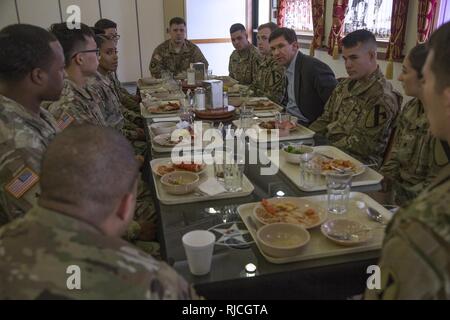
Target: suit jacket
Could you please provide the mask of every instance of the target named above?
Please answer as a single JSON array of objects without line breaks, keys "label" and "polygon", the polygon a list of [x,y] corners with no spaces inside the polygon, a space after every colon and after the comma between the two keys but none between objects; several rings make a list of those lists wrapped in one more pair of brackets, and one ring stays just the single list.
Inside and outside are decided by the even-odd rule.
[{"label": "suit jacket", "polygon": [[[337,81],[333,72],[328,65],[317,59],[304,54],[299,51],[296,59],[294,88],[295,92],[295,100],[297,105],[302,113],[309,121],[310,124],[323,113],[325,105],[332,92],[337,85]],[[284,104],[287,105],[287,89],[286,89]]]}]

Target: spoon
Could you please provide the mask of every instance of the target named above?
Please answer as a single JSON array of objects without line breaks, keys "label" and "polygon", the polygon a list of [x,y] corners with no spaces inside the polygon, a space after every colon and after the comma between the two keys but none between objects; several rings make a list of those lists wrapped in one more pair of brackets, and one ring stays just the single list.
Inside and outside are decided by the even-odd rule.
[{"label": "spoon", "polygon": [[367,207],[366,211],[369,217],[370,218],[375,221],[380,223],[384,225],[388,224],[387,223],[385,219],[382,214],[378,212],[378,211],[371,207]]}]

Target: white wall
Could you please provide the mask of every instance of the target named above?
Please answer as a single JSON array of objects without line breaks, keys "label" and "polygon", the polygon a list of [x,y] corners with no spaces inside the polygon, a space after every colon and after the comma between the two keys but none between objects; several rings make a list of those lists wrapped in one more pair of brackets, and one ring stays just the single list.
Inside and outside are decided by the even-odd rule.
[{"label": "white wall", "polygon": [[81,10],[81,18],[82,22],[92,27],[100,18],[100,9],[98,1],[88,0],[60,0],[62,16],[64,21],[68,18],[69,15],[66,12],[67,7],[71,5],[78,5]]},{"label": "white wall", "polygon": [[140,44],[142,57],[141,62],[142,66],[143,76],[150,76],[149,66],[152,53],[157,46],[164,41],[164,36],[165,32],[164,27],[164,15],[163,0],[156,1],[152,0],[137,0],[138,9],[139,27]]},{"label": "white wall", "polygon": [[134,82],[140,77],[149,75],[148,68],[152,52],[164,39],[164,4],[164,0],[0,0],[0,28],[15,23],[25,23],[37,25],[47,29],[53,23],[58,23],[67,18],[66,10],[68,5],[78,5],[81,10],[81,21],[91,26],[101,18],[108,18],[118,23],[118,31],[121,36],[119,43],[119,64],[118,75],[120,80],[124,82]]},{"label": "white wall", "polygon": [[[187,39],[208,39],[215,38],[230,39],[229,29],[232,24],[239,23],[246,24],[246,2],[242,0],[230,0],[226,1],[222,0],[188,0],[186,3]],[[209,67],[215,75],[228,75],[228,70],[229,58],[234,49],[230,41],[225,43],[213,43],[197,44],[200,49],[209,63]]]},{"label": "white wall", "polygon": [[0,3],[0,29],[11,24],[19,23],[18,22],[17,14],[16,12],[15,1],[13,0],[1,0]]},{"label": "white wall", "polygon": [[58,0],[16,0],[19,14],[20,23],[24,23],[36,25],[47,29],[51,24],[57,22],[61,22],[61,14]]}]

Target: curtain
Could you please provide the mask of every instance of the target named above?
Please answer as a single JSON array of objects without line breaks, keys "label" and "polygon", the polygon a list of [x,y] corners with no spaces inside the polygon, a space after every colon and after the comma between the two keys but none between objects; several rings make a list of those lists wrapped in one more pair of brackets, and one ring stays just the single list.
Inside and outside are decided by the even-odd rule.
[{"label": "curtain", "polygon": [[431,33],[436,11],[437,4],[437,0],[419,0],[418,9],[418,19],[417,24],[418,28],[417,33],[417,42],[422,43],[427,41]]},{"label": "curtain", "polygon": [[342,29],[344,24],[345,14],[348,4],[348,0],[334,0],[333,6],[332,25],[329,37],[328,44],[329,49],[328,52],[330,55],[333,54],[333,50],[336,44],[337,45],[337,49],[341,49]]},{"label": "curtain", "polygon": [[287,0],[278,0],[278,9],[277,22],[278,26],[282,27],[283,26],[285,25],[284,20],[285,20],[287,4]]},{"label": "curtain", "polygon": [[393,0],[392,14],[391,29],[391,34],[389,39],[389,43],[386,54],[386,58],[391,59],[398,59],[402,58],[402,51],[404,46],[404,42],[406,26],[407,18],[408,6],[409,0]]},{"label": "curtain", "polygon": [[313,23],[314,37],[312,43],[312,47],[315,48],[319,48],[322,46],[322,42],[324,38],[324,22],[325,4],[325,0],[311,0],[312,10]]}]

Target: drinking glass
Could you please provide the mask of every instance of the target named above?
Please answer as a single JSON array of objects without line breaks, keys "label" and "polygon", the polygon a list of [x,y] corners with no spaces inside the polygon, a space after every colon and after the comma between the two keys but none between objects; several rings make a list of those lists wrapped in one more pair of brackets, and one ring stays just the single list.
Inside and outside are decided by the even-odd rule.
[{"label": "drinking glass", "polygon": [[330,213],[339,214],[343,214],[347,212],[350,192],[353,174],[352,172],[340,172],[334,171],[327,174],[326,178],[327,184],[327,189],[328,211]]}]

